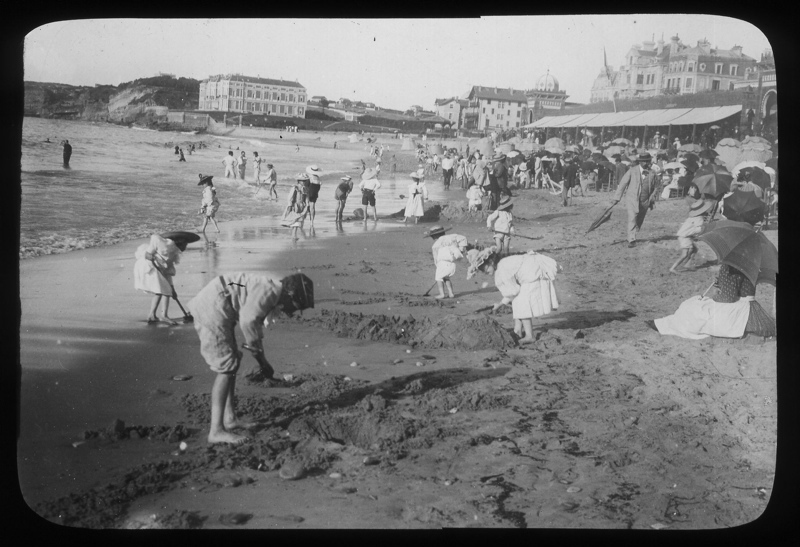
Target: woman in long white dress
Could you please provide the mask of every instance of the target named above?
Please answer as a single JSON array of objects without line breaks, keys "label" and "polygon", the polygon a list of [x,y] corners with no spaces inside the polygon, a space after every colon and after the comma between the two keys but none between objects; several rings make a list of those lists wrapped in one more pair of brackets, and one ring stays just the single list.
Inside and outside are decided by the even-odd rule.
[{"label": "woman in long white dress", "polygon": [[168,316],[169,302],[174,293],[172,280],[176,272],[175,266],[179,261],[181,252],[186,248],[186,241],[175,241],[153,234],[150,239],[149,243],[140,245],[135,252],[136,261],[134,267],[134,288],[153,295],[147,320],[148,323],[155,323],[161,321],[156,315],[156,311],[161,300],[164,296],[163,321],[173,324],[178,324]]},{"label": "woman in long white dress", "polygon": [[404,214],[404,224],[413,216],[415,224],[418,223],[418,219],[424,215],[424,202],[428,197],[428,192],[424,180],[424,175],[418,171],[410,174],[413,182],[408,187],[409,196],[408,197]]},{"label": "woman in long white dress", "polygon": [[467,258],[470,263],[467,280],[478,271],[488,274],[494,273],[494,282],[504,298],[492,307],[492,312],[511,303],[514,321],[514,331],[520,338],[519,343],[523,344],[533,342],[532,327],[532,319],[549,313],[558,308],[558,300],[555,287],[555,276],[562,269],[551,257],[531,251],[525,254],[509,256],[498,260],[497,248],[493,246],[482,251],[472,250],[467,252]]}]

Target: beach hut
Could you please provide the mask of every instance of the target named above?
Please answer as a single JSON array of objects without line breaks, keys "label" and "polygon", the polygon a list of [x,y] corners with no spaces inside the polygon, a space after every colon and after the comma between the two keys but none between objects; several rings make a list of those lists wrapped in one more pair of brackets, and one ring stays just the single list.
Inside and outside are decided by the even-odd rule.
[{"label": "beach hut", "polygon": [[409,137],[404,137],[402,145],[400,149],[404,151],[409,150],[415,150],[416,148],[416,143],[413,139]]},{"label": "beach hut", "polygon": [[356,133],[352,133],[349,137],[349,142],[351,143],[355,143],[359,142],[359,137]]}]

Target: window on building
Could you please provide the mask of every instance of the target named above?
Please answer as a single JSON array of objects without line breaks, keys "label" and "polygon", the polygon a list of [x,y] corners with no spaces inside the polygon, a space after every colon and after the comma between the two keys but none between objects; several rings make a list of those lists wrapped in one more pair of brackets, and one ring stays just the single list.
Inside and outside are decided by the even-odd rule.
[{"label": "window on building", "polygon": [[692,86],[692,78],[686,78],[685,83],[685,87],[686,89],[690,89]]},{"label": "window on building", "polygon": [[495,115],[493,114],[495,114],[495,109],[493,109],[495,108],[491,109],[491,114]]},{"label": "window on building", "polygon": [[677,78],[676,81],[676,88],[678,88],[679,89],[681,85],[681,78]]},{"label": "window on building", "polygon": [[299,116],[303,116],[304,108],[302,107],[298,107],[298,114]]},{"label": "window on building", "polygon": [[293,94],[289,94],[288,97],[288,101],[290,102],[294,102],[294,96]]},{"label": "window on building", "polygon": [[517,117],[520,118],[521,116],[521,111],[517,111]]},{"label": "window on building", "polygon": [[642,74],[638,74],[637,77],[636,84],[639,85],[643,84],[643,76]]},{"label": "window on building", "polygon": [[712,90],[719,90],[720,88],[720,80],[712,80],[711,87]]},{"label": "window on building", "polygon": [[285,106],[283,105],[279,105],[279,112],[280,114],[284,114],[285,112]]},{"label": "window on building", "polygon": [[286,93],[281,93],[280,96],[280,100],[284,102],[286,101]]},{"label": "window on building", "polygon": [[275,114],[277,111],[277,105],[275,104],[271,104],[270,107],[272,113]]},{"label": "window on building", "polygon": [[491,105],[491,99],[490,99],[488,100],[487,101],[487,105]]},{"label": "window on building", "polygon": [[729,70],[729,75],[734,76],[738,76],[738,65],[730,65]]},{"label": "window on building", "polygon": [[273,92],[272,95],[272,100],[276,101],[279,100],[279,94],[277,92]]},{"label": "window on building", "polygon": [[515,127],[519,128],[520,126],[520,122],[516,122],[516,123]]},{"label": "window on building", "polygon": [[722,74],[723,63],[716,63],[715,66],[715,74]]},{"label": "window on building", "polygon": [[730,82],[729,85],[729,90],[734,90],[734,82]]},{"label": "window on building", "polygon": [[293,111],[294,107],[292,106],[287,106],[287,114],[292,115],[293,115]]},{"label": "window on building", "polygon": [[694,71],[694,64],[695,63],[691,62],[687,64],[687,71],[691,71],[690,72]]},{"label": "window on building", "polygon": [[255,97],[256,99],[260,99],[261,97],[261,91],[256,91],[255,93]]},{"label": "window on building", "polygon": [[486,113],[486,109],[484,106],[482,109],[482,113],[484,114]]},{"label": "window on building", "polygon": [[626,74],[626,84],[630,84],[630,74],[628,74],[630,73]]}]

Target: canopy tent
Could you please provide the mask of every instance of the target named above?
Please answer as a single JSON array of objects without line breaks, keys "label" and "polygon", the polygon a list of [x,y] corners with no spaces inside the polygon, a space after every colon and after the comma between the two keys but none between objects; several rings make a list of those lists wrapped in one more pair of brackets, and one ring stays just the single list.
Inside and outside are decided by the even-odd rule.
[{"label": "canopy tent", "polygon": [[728,105],[716,107],[682,108],[630,111],[610,113],[588,114],[576,114],[556,116],[546,116],[530,124],[522,126],[527,129],[534,128],[565,128],[588,127],[631,127],[706,124],[722,120],[742,111],[742,105]]}]

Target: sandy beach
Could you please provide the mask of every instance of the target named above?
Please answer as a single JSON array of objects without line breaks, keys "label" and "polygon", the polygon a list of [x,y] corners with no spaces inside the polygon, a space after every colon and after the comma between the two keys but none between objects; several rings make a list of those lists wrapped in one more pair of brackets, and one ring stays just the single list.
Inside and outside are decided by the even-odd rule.
[{"label": "sandy beach", "polygon": [[[683,200],[660,201],[646,219],[636,248],[625,246],[623,209],[594,232],[584,233],[611,196],[592,192],[567,209],[546,190],[519,190],[514,209],[518,235],[512,241],[512,253],[537,249],[564,267],[556,282],[561,307],[533,323],[536,342],[525,348],[516,346],[510,311],[475,313],[501,298],[490,276],[466,280],[467,262],[460,262],[453,282],[456,299],[440,301],[422,296],[433,282],[432,241],[422,235],[433,222],[405,226],[388,215],[402,208],[402,200],[379,204],[379,222],[346,222],[338,232],[328,212],[293,247],[288,232],[264,217],[220,223],[222,232],[190,245],[178,266],[174,284],[184,306],[209,280],[228,271],[304,272],[315,282],[316,308],[270,327],[265,337],[266,356],[284,382],[263,382],[247,373],[256,362],[246,355],[237,387],[239,411],[259,424],[243,446],[207,445],[209,394],[213,376],[200,356],[198,336],[173,302],[169,310],[179,325],[146,325],[148,296],[133,290],[134,251],[143,239],[20,261],[21,318],[21,412],[17,456],[20,486],[27,505],[47,520],[69,526],[97,528],[157,528],[328,529],[477,527],[516,528],[715,529],[735,526],[756,520],[770,501],[775,471],[777,427],[777,341],[758,338],[689,340],[660,335],[644,322],[673,313],[682,301],[707,289],[719,268],[712,250],[702,243],[693,270],[677,276],[666,271],[679,253],[674,234],[687,213]],[[483,217],[443,217],[436,222],[483,245],[491,243]],[[759,284],[757,298],[766,310],[773,310],[773,287]],[[467,202],[456,185],[438,204]],[[442,196],[440,178],[427,182]],[[764,233],[777,245],[777,230]],[[353,197],[346,212],[361,205]]]}]

